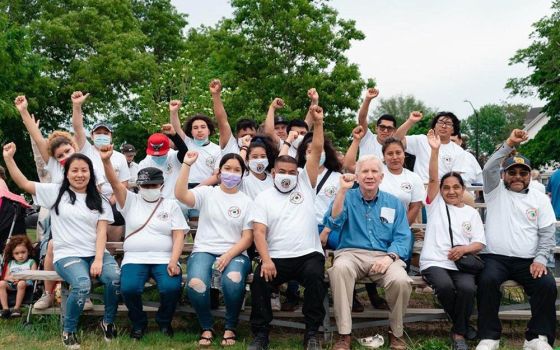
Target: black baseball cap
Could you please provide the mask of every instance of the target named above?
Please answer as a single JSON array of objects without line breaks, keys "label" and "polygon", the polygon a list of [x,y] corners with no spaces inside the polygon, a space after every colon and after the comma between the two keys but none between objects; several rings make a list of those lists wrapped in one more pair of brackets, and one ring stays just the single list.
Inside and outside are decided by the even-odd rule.
[{"label": "black baseball cap", "polygon": [[140,186],[142,185],[157,184],[163,184],[164,182],[163,172],[161,170],[154,167],[147,167],[142,169],[138,172],[136,184]]},{"label": "black baseball cap", "polygon": [[102,121],[95,124],[94,125],[91,132],[93,133],[96,130],[100,128],[105,128],[110,132],[112,133],[113,131],[112,125],[106,122]]},{"label": "black baseball cap", "polygon": [[287,125],[288,125],[288,121],[282,116],[276,116],[274,119],[274,125],[282,124]]},{"label": "black baseball cap", "polygon": [[136,151],[135,147],[131,144],[123,144],[120,149],[121,153],[136,153]]}]

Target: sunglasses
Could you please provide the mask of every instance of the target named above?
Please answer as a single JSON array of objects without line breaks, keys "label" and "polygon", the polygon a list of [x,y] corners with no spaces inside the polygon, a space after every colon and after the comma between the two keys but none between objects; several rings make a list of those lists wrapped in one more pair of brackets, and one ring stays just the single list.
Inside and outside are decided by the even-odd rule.
[{"label": "sunglasses", "polygon": [[510,176],[518,176],[525,177],[529,176],[530,172],[527,170],[523,170],[509,169],[505,172]]}]

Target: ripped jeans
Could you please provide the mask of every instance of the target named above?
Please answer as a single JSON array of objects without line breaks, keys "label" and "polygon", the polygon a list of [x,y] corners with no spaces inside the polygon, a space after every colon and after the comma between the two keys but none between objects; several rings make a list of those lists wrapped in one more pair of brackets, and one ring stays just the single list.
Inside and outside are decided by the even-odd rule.
[{"label": "ripped jeans", "polygon": [[[70,286],[70,292],[66,304],[66,308],[63,328],[64,332],[76,332],[79,318],[83,310],[84,302],[90,293],[91,287],[90,267],[94,260],[94,256],[89,257],[69,257],[63,258],[55,262],[55,270]],[[103,266],[101,275],[98,279],[104,286],[104,322],[107,324],[113,323],[116,315],[118,303],[118,297],[120,293],[120,269],[115,260],[110,254],[106,252],[103,257]]]},{"label": "ripped jeans", "polygon": [[[204,330],[213,328],[213,318],[211,314],[210,293],[212,266],[219,255],[202,252],[197,252],[191,254],[187,263],[187,295],[192,305],[196,312],[200,326]],[[248,257],[244,255],[238,255],[232,259],[223,271],[221,282],[224,301],[226,309],[225,318],[225,329],[235,330],[238,323],[238,319],[245,293],[245,281],[247,276],[251,269],[251,263]]]}]

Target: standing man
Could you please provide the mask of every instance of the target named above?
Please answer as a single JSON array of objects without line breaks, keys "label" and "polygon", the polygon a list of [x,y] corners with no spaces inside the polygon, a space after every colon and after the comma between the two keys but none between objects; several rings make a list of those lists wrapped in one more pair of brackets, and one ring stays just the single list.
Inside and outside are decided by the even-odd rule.
[{"label": "standing man", "polygon": [[[557,221],[560,221],[560,168],[554,171],[549,179],[546,189],[546,191],[549,195],[552,201],[552,205],[554,210]],[[556,246],[560,245],[560,226],[558,226],[556,230]]]},{"label": "standing man", "polygon": [[[509,156],[521,142],[528,140],[527,132],[515,128],[504,144],[490,157],[483,170],[484,185],[483,189],[487,205],[486,230],[487,244],[482,256],[485,262],[485,267],[479,277],[477,297],[478,303],[478,325],[480,342],[476,350],[498,350],[502,327],[498,315],[502,295],[500,289],[501,284],[507,280],[511,279],[521,284],[529,297],[532,315],[526,329],[523,350],[551,350],[555,339],[556,319],[555,303],[557,296],[556,284],[551,272],[546,267],[547,261],[551,256],[554,246],[555,218],[552,206],[546,195],[529,187],[531,179],[531,168],[530,161],[522,155]],[[504,169],[501,175],[500,166]]]},{"label": "standing man", "polygon": [[120,151],[125,157],[129,168],[130,174],[130,178],[128,182],[128,189],[131,190],[136,189],[136,184],[137,176],[139,169],[139,165],[133,160],[136,155],[136,151],[135,147],[131,144],[123,144],[120,149]]},{"label": "standing man", "polygon": [[[330,208],[325,215],[324,223],[327,227],[340,232],[340,242],[336,251],[333,265],[328,271],[333,297],[335,315],[339,336],[333,350],[351,350],[352,335],[352,319],[351,314],[352,298],[355,282],[367,276],[385,289],[387,302],[391,311],[389,315],[390,327],[390,349],[406,350],[406,345],[403,339],[403,320],[412,289],[411,280],[406,273],[404,260],[410,256],[412,235],[410,231],[404,206],[397,197],[378,189],[383,177],[383,165],[380,159],[371,154],[360,158],[356,164],[356,175],[346,174],[341,177],[339,190]],[[360,187],[352,189],[355,179]]]}]

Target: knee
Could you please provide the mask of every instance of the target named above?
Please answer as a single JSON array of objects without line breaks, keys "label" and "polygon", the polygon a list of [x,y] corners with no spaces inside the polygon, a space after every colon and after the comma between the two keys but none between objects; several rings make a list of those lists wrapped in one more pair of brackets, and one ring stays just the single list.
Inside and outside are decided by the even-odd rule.
[{"label": "knee", "polygon": [[143,285],[140,285],[137,283],[126,282],[120,285],[120,289],[121,293],[125,295],[129,295],[142,294],[144,287]]},{"label": "knee", "polygon": [[89,277],[79,277],[78,280],[71,284],[71,287],[72,291],[77,293],[81,296],[85,297],[89,295],[91,288],[91,281]]},{"label": "knee", "polygon": [[230,272],[229,272],[225,275],[226,279],[225,281],[235,285],[240,285],[242,280],[242,277],[241,272],[237,271],[232,271]]},{"label": "knee", "polygon": [[400,274],[392,279],[389,283],[390,286],[400,291],[403,291],[409,293],[412,291],[412,287],[408,277],[405,272],[404,274]]},{"label": "knee", "polygon": [[207,287],[205,283],[201,279],[197,278],[193,278],[189,280],[187,285],[189,289],[199,294],[203,294],[207,291]]},{"label": "knee", "polygon": [[338,263],[337,265],[336,260],[333,265],[328,271],[329,276],[335,277],[342,276],[352,276],[356,277],[356,271],[349,265],[342,263]]},{"label": "knee", "polygon": [[555,279],[547,275],[543,275],[543,276],[534,280],[536,293],[537,295],[542,294],[555,294],[557,293],[557,289]]},{"label": "knee", "polygon": [[27,281],[22,280],[20,281],[18,281],[17,285],[17,289],[20,290],[25,290],[27,285],[26,282]]},{"label": "knee", "polygon": [[163,281],[159,281],[158,284],[158,289],[160,294],[169,294],[180,293],[181,287],[181,285],[180,278],[171,278],[171,277]]},{"label": "knee", "polygon": [[477,288],[475,283],[462,283],[457,285],[457,293],[460,294],[467,296],[472,296],[473,298],[475,294],[476,296]]},{"label": "knee", "polygon": [[483,290],[494,289],[499,289],[501,284],[500,281],[490,274],[486,274],[485,275],[484,270],[481,275],[479,277],[478,281],[477,281],[479,289]]},{"label": "knee", "polygon": [[6,281],[2,280],[0,282],[0,289],[3,290],[7,289],[8,285],[8,283]]}]

